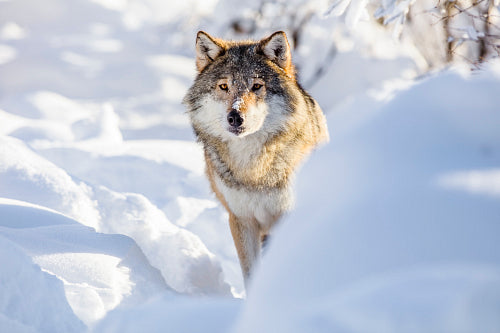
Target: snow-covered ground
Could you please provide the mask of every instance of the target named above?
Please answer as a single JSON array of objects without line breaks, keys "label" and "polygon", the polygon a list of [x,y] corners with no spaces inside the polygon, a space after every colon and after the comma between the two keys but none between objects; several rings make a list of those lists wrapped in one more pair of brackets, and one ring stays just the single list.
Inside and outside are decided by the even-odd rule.
[{"label": "snow-covered ground", "polygon": [[[243,284],[225,213],[208,189],[200,147],[193,141],[193,136],[180,102],[194,75],[193,36],[201,21],[205,30],[217,32],[217,23],[201,19],[217,9],[217,1],[170,3],[159,1],[61,0],[39,1],[0,1],[0,332],[334,332],[495,332],[500,330],[500,79],[500,65],[496,63],[465,78],[454,71],[441,72],[416,84],[407,78],[419,71],[416,63],[394,48],[387,59],[373,59],[339,42],[339,51],[327,73],[310,90],[327,112],[332,143],[315,152],[298,175],[296,209],[279,228],[243,302]],[[396,94],[394,88],[408,88]],[[298,61],[309,55],[297,54]]]}]

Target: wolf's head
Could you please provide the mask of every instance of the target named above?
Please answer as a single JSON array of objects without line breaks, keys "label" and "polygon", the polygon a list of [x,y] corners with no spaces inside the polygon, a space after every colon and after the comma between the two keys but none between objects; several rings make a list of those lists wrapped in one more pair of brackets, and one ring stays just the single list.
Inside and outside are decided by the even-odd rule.
[{"label": "wolf's head", "polygon": [[294,102],[294,92],[297,88],[295,77],[295,70],[291,60],[291,53],[285,32],[276,32],[267,38],[257,41],[248,41],[234,42],[214,38],[204,32],[200,31],[197,36],[196,45],[196,63],[198,74],[193,85],[188,92],[184,101],[188,108],[195,131],[199,135],[206,134],[224,139],[232,139],[238,137],[243,137],[259,131],[268,135],[276,133],[283,129],[287,120],[287,115],[292,111]]}]

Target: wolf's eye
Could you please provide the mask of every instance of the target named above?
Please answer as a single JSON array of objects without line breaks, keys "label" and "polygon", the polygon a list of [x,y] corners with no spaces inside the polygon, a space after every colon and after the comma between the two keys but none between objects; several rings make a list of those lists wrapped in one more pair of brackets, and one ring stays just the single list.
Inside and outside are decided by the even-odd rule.
[{"label": "wolf's eye", "polygon": [[262,84],[255,83],[254,85],[253,83],[252,90],[255,91],[259,90],[262,86]]},{"label": "wolf's eye", "polygon": [[226,91],[228,90],[228,85],[226,84],[220,84],[219,87],[221,90]]}]

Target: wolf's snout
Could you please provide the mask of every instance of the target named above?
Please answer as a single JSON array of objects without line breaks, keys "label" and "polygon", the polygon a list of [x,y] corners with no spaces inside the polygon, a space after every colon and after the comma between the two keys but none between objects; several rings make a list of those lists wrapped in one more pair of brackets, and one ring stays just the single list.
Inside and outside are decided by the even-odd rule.
[{"label": "wolf's snout", "polygon": [[243,123],[244,119],[243,118],[238,111],[234,110],[233,110],[228,114],[227,119],[228,123],[233,127],[240,127]]}]

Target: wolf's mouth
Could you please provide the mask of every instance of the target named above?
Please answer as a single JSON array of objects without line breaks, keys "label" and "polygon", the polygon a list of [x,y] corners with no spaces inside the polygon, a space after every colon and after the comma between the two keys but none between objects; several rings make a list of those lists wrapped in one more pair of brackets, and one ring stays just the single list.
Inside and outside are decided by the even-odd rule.
[{"label": "wolf's mouth", "polygon": [[231,126],[228,129],[228,131],[238,136],[239,135],[245,130],[245,128],[240,126],[239,127],[235,127]]}]

